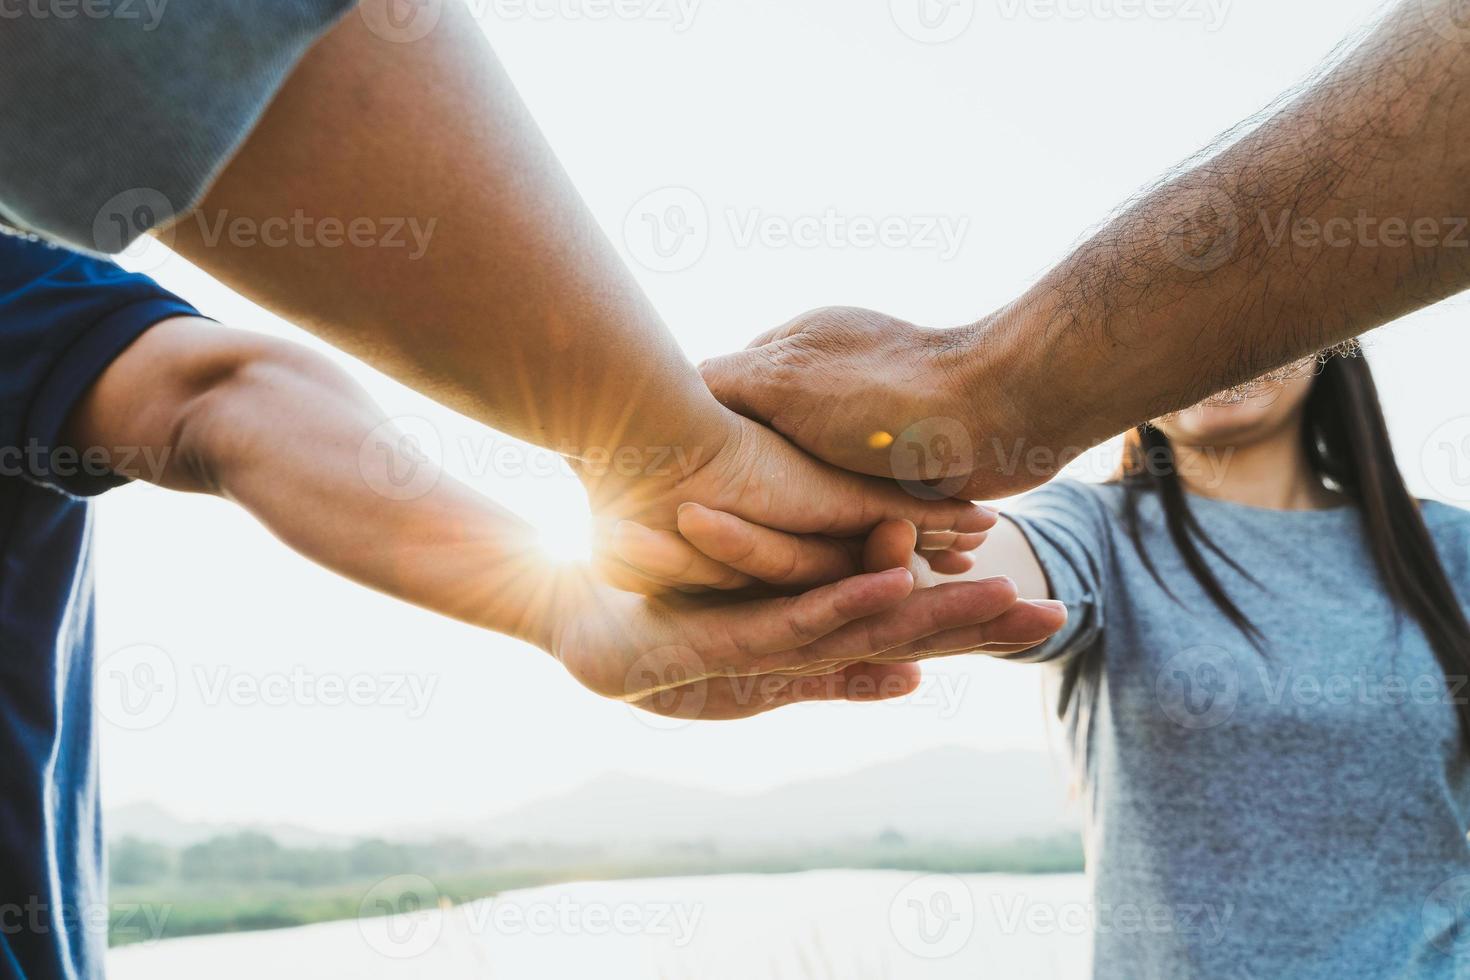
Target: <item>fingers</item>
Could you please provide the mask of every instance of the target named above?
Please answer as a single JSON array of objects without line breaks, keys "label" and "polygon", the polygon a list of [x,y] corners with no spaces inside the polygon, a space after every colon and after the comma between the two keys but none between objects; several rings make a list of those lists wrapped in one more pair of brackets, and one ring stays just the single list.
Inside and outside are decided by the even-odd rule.
[{"label": "fingers", "polygon": [[889,652],[907,648],[921,640],[947,631],[989,623],[1004,614],[1017,603],[1016,586],[1007,578],[994,578],[979,582],[950,583],[915,592],[895,607],[867,619],[840,627],[802,647],[760,661],[761,670],[792,668],[814,662],[902,659]]},{"label": "fingers", "polygon": [[602,580],[613,587],[622,591],[649,596],[656,596],[678,591],[684,588],[681,583],[650,574],[635,566],[631,567],[623,562],[605,557],[595,562],[596,572]]},{"label": "fingers", "polygon": [[[753,578],[709,557],[674,532],[649,529],[633,521],[620,521],[612,533],[611,545],[618,557],[638,571],[659,581],[724,590],[740,589],[754,584]],[[841,575],[823,581],[833,581]]]},{"label": "fingers", "polygon": [[[796,535],[770,529],[694,503],[685,503],[679,508],[677,522],[680,533],[687,542],[710,559],[752,578],[775,585],[802,586],[832,582],[862,571],[856,556],[856,544],[826,537]],[[884,567],[905,567],[905,562]]]},{"label": "fingers", "polygon": [[890,521],[882,524],[873,530],[864,545],[863,554],[863,568],[868,571],[877,571],[894,567],[906,568],[910,566],[918,539],[918,532],[912,523],[905,521]]},{"label": "fingers", "polygon": [[987,538],[987,532],[961,533],[950,531],[926,531],[920,537],[918,549],[926,552],[951,551],[972,551],[980,547]]},{"label": "fingers", "polygon": [[684,500],[695,500],[734,514],[755,523],[794,533],[843,537],[864,534],[883,520],[908,519],[922,532],[953,532],[964,534],[990,531],[1000,516],[995,510],[966,500],[925,498],[909,493],[892,481],[864,476],[820,463],[768,428],[747,420],[740,420],[739,435],[719,457],[719,468],[701,470],[699,486],[685,485]]},{"label": "fingers", "polygon": [[1049,600],[1019,601],[1001,615],[990,621],[938,632],[906,644],[892,648],[882,655],[885,661],[902,660],[911,661],[969,653],[979,653],[1003,658],[1029,650],[1045,642],[1064,626],[1067,620],[1067,611],[1063,604]]},{"label": "fingers", "polygon": [[[830,583],[859,573],[906,566],[917,575],[913,559],[917,532],[909,521],[882,523],[863,543],[856,539],[836,539],[775,531],[691,502],[681,506],[677,520],[681,534],[649,529],[631,521],[620,522],[610,538],[614,553],[637,573],[667,592],[669,587],[738,590],[760,582],[786,588],[805,588]],[[970,556],[954,551],[925,551],[930,566],[943,574],[958,574],[972,567]],[[942,536],[955,546],[973,549],[986,538],[984,533]]]},{"label": "fingers", "polygon": [[835,496],[846,490],[851,499],[843,509],[832,511],[826,533],[837,535],[861,533],[885,520],[907,520],[915,524],[926,542],[926,551],[932,545],[936,550],[959,546],[957,542],[984,541],[970,536],[987,532],[996,524],[1000,515],[993,508],[967,500],[920,500],[890,481],[867,477],[855,477],[843,471],[834,476],[843,483],[836,483],[827,491]]},{"label": "fingers", "polygon": [[[876,616],[902,603],[913,590],[914,579],[906,569],[894,569],[883,572],[856,576],[794,597],[756,600],[703,611],[697,618],[698,625],[709,635],[704,665],[708,674],[733,673],[769,673],[763,662],[773,655],[783,657],[863,618]],[[833,657],[824,659],[862,659]]]},{"label": "fingers", "polygon": [[[918,535],[913,523],[901,520],[884,522],[872,531],[866,541],[798,535],[773,530],[716,510],[688,502],[679,509],[678,526],[684,541],[712,560],[718,569],[732,569],[748,579],[790,587],[804,587],[833,581],[863,571],[877,571],[904,566],[917,574],[914,561],[915,541],[928,542],[934,535]],[[967,552],[984,543],[986,532],[942,535],[957,551],[924,551],[930,566],[940,574],[961,574],[974,564]],[[670,572],[670,564],[656,564],[649,555],[619,551],[625,561],[648,572],[687,583],[692,580]],[[708,575],[712,578],[721,573],[712,569]]]},{"label": "fingers", "polygon": [[970,570],[975,564],[975,556],[968,551],[940,551],[938,552],[925,552],[925,558],[933,571],[941,575],[961,575]]}]

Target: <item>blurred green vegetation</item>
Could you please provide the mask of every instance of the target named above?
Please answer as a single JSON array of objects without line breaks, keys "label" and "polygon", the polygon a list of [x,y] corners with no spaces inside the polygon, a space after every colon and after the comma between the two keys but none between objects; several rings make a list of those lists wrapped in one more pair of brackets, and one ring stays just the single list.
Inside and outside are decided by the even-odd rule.
[{"label": "blurred green vegetation", "polygon": [[[129,837],[113,844],[110,853],[112,896],[111,944],[116,945],[174,937],[289,927],[450,901],[458,903],[495,895],[503,891],[573,881],[716,875],[732,873],[784,873],[828,869],[876,869],[926,872],[1038,874],[1080,872],[1084,866],[1080,840],[1070,835],[997,844],[965,844],[912,841],[890,830],[873,840],[819,846],[741,847],[690,841],[649,849],[574,847],[528,843],[489,847],[454,837],[413,844],[370,839],[344,848],[292,848],[258,832],[220,836],[179,850]],[[389,880],[400,875],[428,879]]]}]

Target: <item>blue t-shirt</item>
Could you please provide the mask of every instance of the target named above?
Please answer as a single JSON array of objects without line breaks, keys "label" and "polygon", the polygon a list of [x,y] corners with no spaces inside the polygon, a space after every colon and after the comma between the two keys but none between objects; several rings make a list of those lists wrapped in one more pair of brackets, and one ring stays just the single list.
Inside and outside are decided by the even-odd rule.
[{"label": "blue t-shirt", "polygon": [[164,319],[198,313],[146,277],[125,272],[117,266],[15,236],[0,234],[0,978],[100,978],[107,943],[105,869],[98,794],[96,734],[93,721],[93,598],[90,560],[91,508],[84,499],[125,481],[106,471],[97,453],[60,445],[59,435],[71,410],[109,363],[145,330]]},{"label": "blue t-shirt", "polygon": [[[1137,504],[1143,545],[1169,592],[1156,581],[1128,532],[1122,487],[1058,481],[1027,496],[1012,515],[1035,550],[1055,597],[1067,603],[1072,618],[1059,635],[1023,659],[1045,664],[1067,692],[1065,708],[1082,785],[1088,867],[1092,886],[1093,976],[1099,980],[1286,978],[1290,980],[1470,980],[1470,762],[1456,709],[1464,678],[1448,680],[1421,628],[1386,594],[1357,506],[1315,511],[1266,510],[1190,495],[1189,510],[1219,551],[1200,549],[1225,591],[1261,633],[1258,647],[1214,606],[1171,541],[1157,495],[1144,490]],[[1470,511],[1426,501],[1422,514],[1459,601],[1470,612]]]}]

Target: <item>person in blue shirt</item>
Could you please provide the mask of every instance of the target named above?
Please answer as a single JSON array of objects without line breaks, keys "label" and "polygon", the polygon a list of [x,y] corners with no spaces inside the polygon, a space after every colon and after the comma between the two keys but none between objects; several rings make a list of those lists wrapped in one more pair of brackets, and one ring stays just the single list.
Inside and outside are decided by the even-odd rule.
[{"label": "person in blue shirt", "polygon": [[[984,626],[1003,642],[1040,642],[1062,625],[1056,610],[1017,601],[1014,591],[989,582],[911,595],[914,580],[904,568],[859,576],[798,596],[705,605],[616,591],[585,570],[544,559],[531,528],[424,460],[355,383],[323,356],[293,344],[216,324],[152,281],[110,263],[16,236],[0,235],[0,921],[0,979],[101,977],[108,922],[93,701],[92,511],[86,499],[135,477],[177,490],[217,494],[241,504],[296,551],[360,583],[455,618],[525,640],[556,656],[581,684],[653,710],[712,718],[746,716],[800,700],[889,698],[913,690],[916,667],[901,660],[952,645],[944,637]],[[691,651],[696,644],[706,656],[689,660],[671,699],[667,678],[647,669],[647,653],[654,648]],[[772,674],[754,686],[728,670],[764,657]],[[889,662],[871,662],[879,635]],[[363,547],[363,527],[374,529],[370,547]]]}]

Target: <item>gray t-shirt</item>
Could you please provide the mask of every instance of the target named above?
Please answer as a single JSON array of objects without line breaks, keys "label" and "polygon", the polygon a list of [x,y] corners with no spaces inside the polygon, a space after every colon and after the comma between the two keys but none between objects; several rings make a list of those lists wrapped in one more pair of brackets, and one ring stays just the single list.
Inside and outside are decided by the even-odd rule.
[{"label": "gray t-shirt", "polygon": [[[1190,508],[1213,541],[1257,579],[1255,585],[1207,549],[1200,550],[1231,598],[1263,634],[1262,653],[1208,599],[1170,542],[1156,496],[1146,492],[1138,505],[1146,548],[1177,602],[1150,575],[1122,522],[1122,488],[1059,481],[1023,499],[1013,517],[1035,548],[1057,598],[1067,603],[1072,616],[1064,632],[1026,660],[1047,663],[1058,680],[1076,682],[1066,707],[1087,821],[1086,849],[1093,886],[1094,972],[1098,978],[1231,978],[1313,980],[1470,977],[1470,758],[1463,747],[1453,698],[1470,696],[1461,680],[1454,694],[1419,627],[1383,593],[1356,508],[1284,513],[1191,497]],[[1470,512],[1426,502],[1423,513],[1463,605],[1470,609]]]},{"label": "gray t-shirt", "polygon": [[[354,4],[350,0],[91,0],[61,4],[11,3],[0,6],[0,200],[0,223],[34,232],[81,250],[119,253],[138,236],[191,210],[250,132],[292,69],[315,41]],[[391,17],[394,5],[379,1],[363,5],[365,21]]]}]

